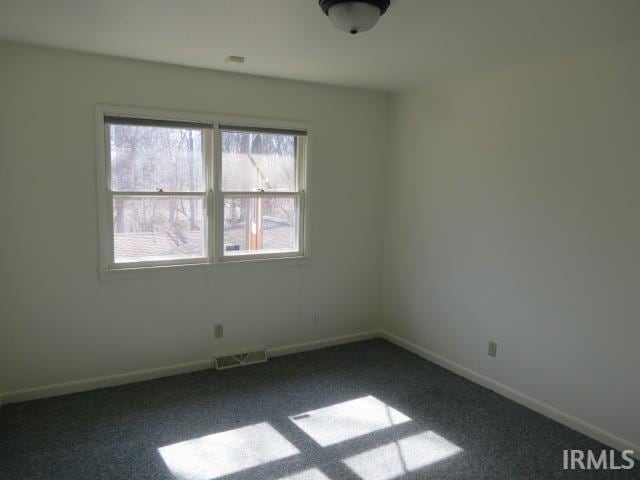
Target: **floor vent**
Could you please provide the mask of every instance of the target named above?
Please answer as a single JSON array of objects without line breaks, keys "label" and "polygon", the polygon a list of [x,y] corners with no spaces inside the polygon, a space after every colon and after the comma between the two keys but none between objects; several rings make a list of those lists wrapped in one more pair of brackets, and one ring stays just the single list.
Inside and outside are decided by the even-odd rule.
[{"label": "floor vent", "polygon": [[247,352],[222,356],[214,358],[214,364],[216,369],[219,370],[242,366],[259,363],[267,362],[266,350],[257,350],[255,351]]}]

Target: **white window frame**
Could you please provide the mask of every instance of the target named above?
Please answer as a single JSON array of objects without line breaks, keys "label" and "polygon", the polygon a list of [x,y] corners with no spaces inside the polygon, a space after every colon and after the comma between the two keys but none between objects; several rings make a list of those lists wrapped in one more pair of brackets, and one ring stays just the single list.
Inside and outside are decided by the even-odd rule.
[{"label": "white window frame", "polygon": [[[310,176],[311,124],[303,122],[200,113],[196,113],[107,105],[96,105],[96,153],[99,248],[99,272],[101,278],[110,278],[126,272],[167,271],[199,271],[224,264],[261,264],[280,263],[289,264],[308,263],[311,255],[310,244],[310,214],[311,204],[309,192]],[[110,157],[107,127],[104,117],[114,117],[203,123],[204,132],[205,215],[204,227],[207,231],[206,257],[120,263],[115,263],[113,256],[113,193],[111,189]],[[297,142],[297,190],[293,192],[223,192],[221,188],[221,125],[227,127],[276,129],[306,132],[305,140]],[[293,196],[298,198],[299,211],[298,252],[273,252],[224,256],[223,228],[224,196],[244,196],[257,197]],[[135,196],[202,196],[202,192],[154,193],[135,192]]]}]

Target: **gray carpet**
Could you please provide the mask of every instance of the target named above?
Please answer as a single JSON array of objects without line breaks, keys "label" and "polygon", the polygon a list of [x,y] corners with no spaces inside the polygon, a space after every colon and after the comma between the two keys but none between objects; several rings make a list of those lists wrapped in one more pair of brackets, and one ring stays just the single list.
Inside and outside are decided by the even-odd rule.
[{"label": "gray carpet", "polygon": [[[607,447],[382,340],[373,340],[272,359],[265,364],[218,372],[210,370],[117,387],[6,406],[0,410],[0,479],[59,479],[218,479],[231,480],[292,478],[296,480],[379,479],[401,478],[406,479],[640,479],[640,470],[598,471],[562,470],[562,449],[600,450]],[[378,405],[386,405],[387,419],[380,419]],[[345,415],[355,415],[348,426],[342,425]],[[331,405],[335,408],[302,415]],[[360,398],[344,407],[340,404]]]}]

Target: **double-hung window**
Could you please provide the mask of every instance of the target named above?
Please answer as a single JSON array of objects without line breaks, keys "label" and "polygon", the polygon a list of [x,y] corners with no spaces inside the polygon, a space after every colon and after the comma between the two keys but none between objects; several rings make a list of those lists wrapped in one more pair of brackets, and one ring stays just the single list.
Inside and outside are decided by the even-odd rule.
[{"label": "double-hung window", "polygon": [[306,225],[308,221],[306,192],[307,174],[307,128],[304,124],[204,115],[98,106],[97,111],[98,137],[98,178],[100,221],[100,267],[102,271],[149,267],[207,264],[258,259],[297,258],[310,255]]}]

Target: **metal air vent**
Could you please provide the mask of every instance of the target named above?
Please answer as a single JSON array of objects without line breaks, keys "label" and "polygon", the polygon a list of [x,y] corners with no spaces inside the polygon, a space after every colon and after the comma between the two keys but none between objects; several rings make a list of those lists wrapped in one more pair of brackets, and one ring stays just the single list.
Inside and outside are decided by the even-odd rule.
[{"label": "metal air vent", "polygon": [[225,369],[247,365],[258,363],[262,363],[267,361],[266,350],[256,350],[254,351],[245,352],[234,354],[230,354],[217,357],[214,358],[214,365],[217,370]]}]

